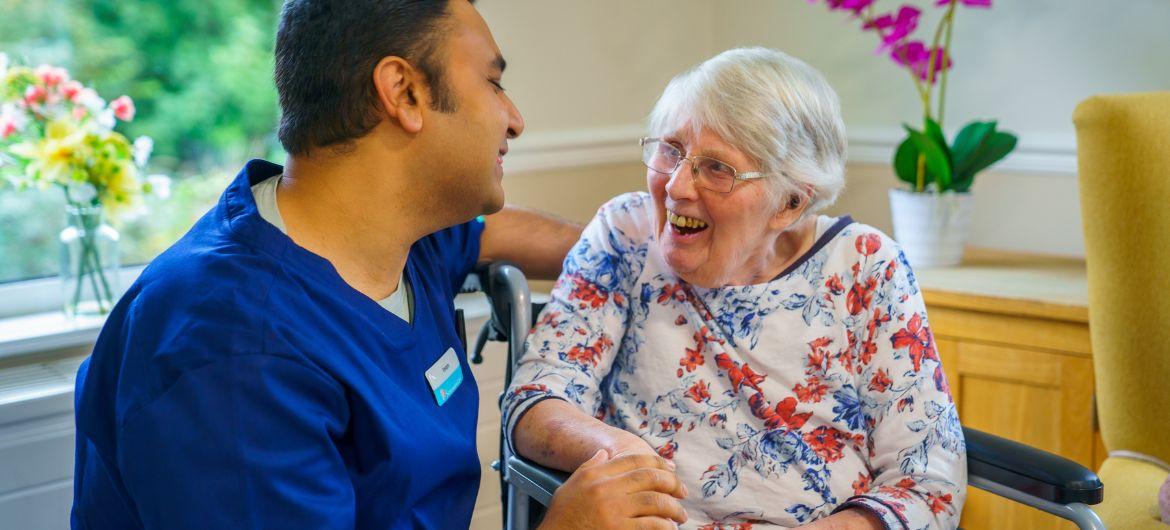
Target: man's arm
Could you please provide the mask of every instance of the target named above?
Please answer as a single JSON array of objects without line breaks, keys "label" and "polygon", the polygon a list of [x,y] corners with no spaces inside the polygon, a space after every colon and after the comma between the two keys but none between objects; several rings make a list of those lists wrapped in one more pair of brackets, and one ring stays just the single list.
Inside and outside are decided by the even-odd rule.
[{"label": "man's arm", "polygon": [[507,260],[519,266],[530,279],[554,280],[559,275],[565,256],[581,235],[582,226],[546,213],[507,204],[500,212],[486,217],[484,230],[481,238],[480,261]]}]

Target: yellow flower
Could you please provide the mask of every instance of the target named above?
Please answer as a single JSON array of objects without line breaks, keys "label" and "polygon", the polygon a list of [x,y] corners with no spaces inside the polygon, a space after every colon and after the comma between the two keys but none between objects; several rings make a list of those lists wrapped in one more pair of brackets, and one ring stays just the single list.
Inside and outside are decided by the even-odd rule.
[{"label": "yellow flower", "polygon": [[24,142],[11,146],[10,150],[13,154],[29,160],[27,171],[34,182],[41,185],[54,183],[65,185],[71,181],[77,170],[84,168],[86,155],[85,131],[78,128],[75,124],[65,121],[54,121],[47,123],[44,138]]}]

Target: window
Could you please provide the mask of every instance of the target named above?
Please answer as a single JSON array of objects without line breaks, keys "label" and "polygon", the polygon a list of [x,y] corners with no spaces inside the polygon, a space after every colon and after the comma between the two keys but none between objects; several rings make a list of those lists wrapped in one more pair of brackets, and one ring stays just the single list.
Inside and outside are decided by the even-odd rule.
[{"label": "window", "polygon": [[[200,215],[212,205],[228,182],[248,158],[265,157],[277,161],[284,159],[274,134],[278,110],[272,79],[272,52],[279,0],[0,0],[0,50],[16,61],[33,66],[46,62],[66,67],[72,75],[109,99],[125,94],[134,99],[138,111],[135,120],[118,128],[131,138],[144,134],[153,138],[155,147],[148,173],[161,173],[173,178],[169,198],[150,198],[139,216],[111,221],[122,235],[121,253],[123,265],[144,264],[180,237]],[[58,270],[57,236],[64,227],[64,202],[59,190],[19,191],[0,185],[0,284],[56,275]]]}]

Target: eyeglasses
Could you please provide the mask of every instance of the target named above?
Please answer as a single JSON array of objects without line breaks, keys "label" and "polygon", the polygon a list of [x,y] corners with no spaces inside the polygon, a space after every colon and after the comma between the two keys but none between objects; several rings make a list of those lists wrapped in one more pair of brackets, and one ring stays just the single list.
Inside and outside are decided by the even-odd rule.
[{"label": "eyeglasses", "polygon": [[724,193],[731,192],[737,180],[747,180],[764,178],[770,175],[758,172],[739,172],[729,164],[713,158],[702,156],[685,157],[679,148],[659,138],[640,138],[640,144],[643,149],[642,160],[647,168],[660,173],[672,175],[681,167],[684,161],[690,161],[693,181],[699,186],[709,190]]}]

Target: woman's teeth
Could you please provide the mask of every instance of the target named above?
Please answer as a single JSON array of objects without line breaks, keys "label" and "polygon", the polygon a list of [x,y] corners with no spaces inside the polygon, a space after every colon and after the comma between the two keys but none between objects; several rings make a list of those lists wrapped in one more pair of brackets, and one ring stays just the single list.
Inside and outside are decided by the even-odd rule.
[{"label": "woman's teeth", "polygon": [[704,229],[708,226],[707,223],[701,220],[679,215],[669,211],[667,211],[667,218],[669,223],[680,228],[686,228],[698,230]]}]

